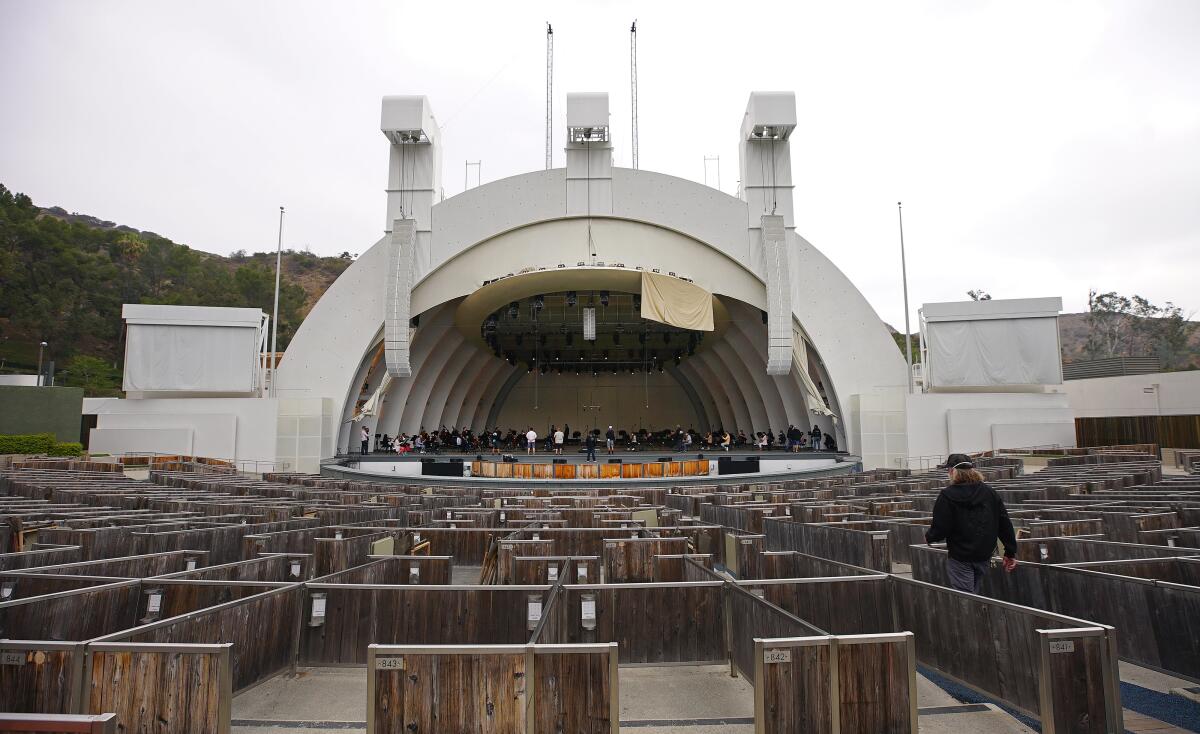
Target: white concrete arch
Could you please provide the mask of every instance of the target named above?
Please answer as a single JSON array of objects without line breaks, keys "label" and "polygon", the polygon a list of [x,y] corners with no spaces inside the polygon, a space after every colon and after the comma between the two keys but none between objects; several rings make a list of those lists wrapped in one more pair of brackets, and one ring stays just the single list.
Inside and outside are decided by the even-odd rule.
[{"label": "white concrete arch", "polygon": [[737,427],[743,427],[752,424],[752,417],[746,399],[737,383],[729,372],[722,360],[709,349],[698,353],[688,361],[697,361],[710,372],[714,380],[724,392],[728,399],[734,420],[732,424],[727,424],[723,426],[726,430],[736,431]]},{"label": "white concrete arch", "polygon": [[760,355],[752,344],[735,325],[727,331],[724,342],[726,346],[741,361],[745,375],[753,381],[756,392],[761,398],[767,414],[767,424],[755,427],[756,431],[769,427],[775,432],[781,426],[786,427],[788,416],[783,400],[772,377],[766,374],[766,362],[765,353]]},{"label": "white concrete arch", "polygon": [[420,325],[415,331],[411,345],[412,361],[415,369],[412,377],[394,380],[389,390],[389,394],[378,417],[378,424],[392,427],[396,433],[403,432],[403,416],[416,382],[417,374],[424,363],[436,350],[440,338],[449,332],[453,332],[453,308],[442,306],[420,315]]},{"label": "white concrete arch", "polygon": [[749,424],[739,424],[738,428],[744,430],[749,436],[755,431],[764,429],[770,423],[770,417],[765,404],[764,396],[748,373],[753,367],[744,362],[742,357],[727,342],[723,341],[712,345],[709,349],[725,368],[743,396],[750,418]]},{"label": "white concrete arch", "polygon": [[703,393],[707,395],[712,405],[715,420],[709,428],[714,429],[720,426],[727,426],[736,424],[736,417],[733,411],[731,402],[724,388],[701,361],[697,359],[690,359],[677,367],[683,375],[691,379],[694,384],[703,386]]},{"label": "white concrete arch", "polygon": [[421,423],[431,395],[435,389],[450,358],[465,341],[460,333],[449,325],[445,330],[435,336],[436,344],[432,352],[421,361],[408,381],[412,386],[402,414],[400,426],[402,432],[411,433],[440,428],[437,424],[429,425]]},{"label": "white concrete arch", "polygon": [[[471,423],[473,429],[478,430],[493,427],[486,424],[487,419],[496,398],[502,387],[507,381],[521,367],[509,365],[505,362],[501,362],[502,368],[498,370],[482,388],[474,402]],[[469,401],[467,407],[472,408]]]},{"label": "white concrete arch", "polygon": [[500,361],[489,354],[484,353],[476,356],[468,361],[455,381],[454,385],[445,402],[443,422],[461,427],[464,423],[460,421],[463,405],[467,395],[488,369],[495,366],[491,363]]},{"label": "white concrete arch", "polygon": [[[737,332],[728,337],[736,344],[740,344],[739,353],[746,354],[751,352],[756,355],[758,362],[765,366],[767,358],[766,344],[753,327],[761,322],[760,312],[748,305],[740,302],[729,303],[731,322],[729,332]],[[787,421],[783,428],[789,425],[799,425],[807,419],[807,410],[797,376],[793,373],[785,376],[766,376],[773,384]],[[773,423],[772,429],[779,431]]]},{"label": "white concrete arch", "polygon": [[457,422],[448,421],[448,398],[453,389],[461,382],[466,382],[464,375],[471,364],[478,362],[483,353],[475,345],[463,340],[448,357],[428,397],[420,418],[420,425],[444,425],[457,428]]},{"label": "white concrete arch", "polygon": [[687,392],[695,397],[699,424],[695,427],[702,432],[706,427],[715,424],[717,413],[711,399],[703,385],[698,385],[681,371],[680,367],[672,364],[665,367]]}]

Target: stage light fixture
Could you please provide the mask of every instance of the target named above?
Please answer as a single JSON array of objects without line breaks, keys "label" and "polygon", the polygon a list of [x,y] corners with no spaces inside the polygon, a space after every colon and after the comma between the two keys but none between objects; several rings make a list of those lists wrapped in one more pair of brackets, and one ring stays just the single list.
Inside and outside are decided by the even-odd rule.
[{"label": "stage light fixture", "polygon": [[559,361],[561,358],[561,352],[557,350],[554,354],[554,357],[555,361]]},{"label": "stage light fixture", "polygon": [[534,308],[539,311],[543,309],[545,304],[545,299],[544,295],[539,294],[534,297],[533,302]]},{"label": "stage light fixture", "polygon": [[610,295],[608,291],[600,291],[600,302],[602,306],[607,307],[609,304],[609,295]]},{"label": "stage light fixture", "polygon": [[596,341],[596,309],[593,307],[585,307],[583,310],[583,331],[584,339],[588,341]]},{"label": "stage light fixture", "polygon": [[520,307],[518,302],[514,301],[509,304],[508,313],[509,319],[516,319],[519,314],[519,309]]},{"label": "stage light fixture", "polygon": [[568,291],[566,295],[566,306],[573,307],[577,305],[577,291]]},{"label": "stage light fixture", "polygon": [[608,360],[609,358],[609,351],[605,349],[602,353],[602,355],[604,360]]}]

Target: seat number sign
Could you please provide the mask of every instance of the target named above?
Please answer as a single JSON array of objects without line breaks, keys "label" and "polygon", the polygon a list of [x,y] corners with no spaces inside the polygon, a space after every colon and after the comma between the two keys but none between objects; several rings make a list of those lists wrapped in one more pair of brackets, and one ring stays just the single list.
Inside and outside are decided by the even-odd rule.
[{"label": "seat number sign", "polygon": [[768,649],[764,651],[764,664],[787,663],[791,663],[791,649]]}]

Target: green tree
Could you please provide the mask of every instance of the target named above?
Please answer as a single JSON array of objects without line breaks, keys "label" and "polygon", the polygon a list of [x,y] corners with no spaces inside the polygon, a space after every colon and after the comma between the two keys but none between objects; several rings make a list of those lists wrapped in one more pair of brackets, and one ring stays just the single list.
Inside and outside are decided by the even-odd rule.
[{"label": "green tree", "polygon": [[121,372],[110,361],[93,356],[76,354],[68,361],[65,368],[56,379],[58,384],[84,388],[86,397],[117,397],[121,395],[122,377]]}]

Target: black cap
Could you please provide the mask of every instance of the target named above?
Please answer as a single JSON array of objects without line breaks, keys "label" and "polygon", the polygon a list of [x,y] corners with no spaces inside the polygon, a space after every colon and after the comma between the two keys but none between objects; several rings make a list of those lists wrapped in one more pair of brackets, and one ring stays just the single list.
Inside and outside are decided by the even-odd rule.
[{"label": "black cap", "polygon": [[961,453],[955,453],[948,456],[945,463],[936,467],[940,469],[970,469],[975,467],[970,457]]}]

